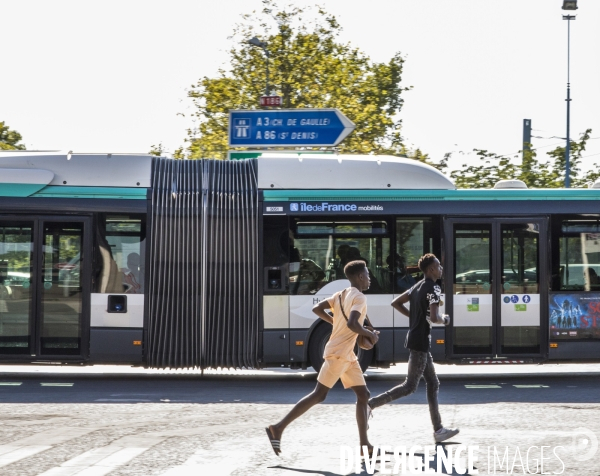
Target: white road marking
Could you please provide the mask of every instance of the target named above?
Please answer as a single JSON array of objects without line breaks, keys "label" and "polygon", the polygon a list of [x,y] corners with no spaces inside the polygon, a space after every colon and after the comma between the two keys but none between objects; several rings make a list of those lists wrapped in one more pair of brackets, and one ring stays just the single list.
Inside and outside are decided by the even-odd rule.
[{"label": "white road marking", "polygon": [[36,446],[16,447],[13,445],[3,445],[0,449],[1,454],[0,459],[0,467],[8,465],[25,458],[29,457],[46,450],[51,448],[53,446],[46,446],[42,445]]},{"label": "white road marking", "polygon": [[13,442],[9,445],[0,445],[0,468],[49,449],[56,445],[72,439],[77,438],[94,430],[93,429],[71,428],[57,428],[36,434]]},{"label": "white road marking", "polygon": [[[195,451],[183,464],[169,468],[161,476],[185,476],[207,474],[217,474],[220,476],[227,476],[245,467],[248,461],[252,459],[257,453],[251,449],[257,445],[264,446],[262,437],[251,439],[245,438],[233,444],[230,442],[216,442],[211,445],[210,449],[202,448]],[[228,457],[227,454],[232,454],[236,457]]]},{"label": "white road marking", "polygon": [[119,439],[109,445],[87,451],[41,474],[40,476],[103,476],[113,471],[117,468],[127,463],[153,446],[165,440],[165,437],[159,437],[142,435],[140,436],[127,436]]},{"label": "white road marking", "polygon": [[152,401],[148,399],[144,399],[134,398],[130,399],[122,398],[124,399],[110,398],[103,398],[101,399],[97,399],[93,401],[98,402],[150,402]]},{"label": "white road marking", "polygon": [[41,474],[40,476],[104,476],[119,467],[127,463],[147,450],[149,447],[133,447],[125,448],[114,445],[93,449],[82,454],[65,462],[58,467],[53,468]]}]

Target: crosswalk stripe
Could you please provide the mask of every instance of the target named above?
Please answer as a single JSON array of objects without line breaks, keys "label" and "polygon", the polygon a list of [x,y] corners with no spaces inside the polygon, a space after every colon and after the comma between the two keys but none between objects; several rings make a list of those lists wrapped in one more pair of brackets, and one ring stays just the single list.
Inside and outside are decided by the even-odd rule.
[{"label": "crosswalk stripe", "polygon": [[13,445],[1,445],[0,448],[0,455],[5,455],[3,454],[9,453],[21,447]]},{"label": "crosswalk stripe", "polygon": [[55,445],[60,444],[71,439],[77,438],[94,430],[93,429],[67,428],[57,428],[39,433],[13,442],[9,445],[0,445],[0,467],[3,467],[51,448]]},{"label": "crosswalk stripe", "polygon": [[[27,437],[12,442],[9,446],[18,447],[25,446],[48,445],[52,446],[63,443],[72,439],[78,438],[97,429],[93,428],[61,427],[57,427],[46,431],[43,431]],[[1,449],[4,445],[0,445]]]},{"label": "crosswalk stripe", "polygon": [[58,467],[53,468],[39,475],[42,476],[103,476],[114,470],[118,467],[128,462],[146,451],[149,447],[130,447],[126,448],[110,445],[105,447],[93,449],[82,454],[65,462]]},{"label": "crosswalk stripe", "polygon": [[[227,458],[216,461],[208,454],[206,448],[197,449],[183,464],[171,467],[161,474],[161,476],[185,476],[206,474],[207,475],[229,475],[239,470],[244,466],[244,462],[252,458],[254,452],[245,448],[236,447],[233,451],[235,458]],[[217,448],[218,451],[223,448]],[[246,444],[249,441],[245,440]]]},{"label": "crosswalk stripe", "polygon": [[92,449],[76,456],[56,467],[50,469],[38,476],[104,476],[119,467],[127,463],[147,450],[157,444],[165,440],[169,436],[159,435],[146,435],[131,435],[125,436],[117,440],[106,446]]},{"label": "crosswalk stripe", "polygon": [[17,447],[13,446],[3,445],[3,448],[0,448],[0,451],[4,454],[1,454],[0,459],[0,467],[8,465],[25,458],[29,457],[46,450],[51,448],[51,446],[43,446],[45,445],[33,446]]}]

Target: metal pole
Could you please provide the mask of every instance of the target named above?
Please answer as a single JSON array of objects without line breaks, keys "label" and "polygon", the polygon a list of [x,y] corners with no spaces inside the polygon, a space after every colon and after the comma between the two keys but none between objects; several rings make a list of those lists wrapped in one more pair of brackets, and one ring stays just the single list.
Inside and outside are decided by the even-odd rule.
[{"label": "metal pole", "polygon": [[568,20],[568,34],[567,67],[567,96],[566,100],[567,106],[566,129],[565,165],[566,166],[565,173],[565,187],[570,189],[570,104],[571,100],[570,95],[570,21],[575,18],[575,16],[569,15],[563,15],[563,19]]},{"label": "metal pole", "polygon": [[523,119],[523,140],[522,159],[522,163],[525,163],[526,158],[526,154],[530,151],[531,147],[531,119]]},{"label": "metal pole", "polygon": [[266,47],[263,47],[264,51],[266,55],[266,85],[265,96],[269,96],[269,53]]}]

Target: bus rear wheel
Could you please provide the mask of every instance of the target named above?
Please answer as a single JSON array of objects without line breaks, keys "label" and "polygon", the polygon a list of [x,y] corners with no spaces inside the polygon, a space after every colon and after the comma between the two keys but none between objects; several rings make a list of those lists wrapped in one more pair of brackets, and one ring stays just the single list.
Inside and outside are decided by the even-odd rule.
[{"label": "bus rear wheel", "polygon": [[[308,353],[310,363],[315,370],[315,371],[319,372],[323,364],[324,359],[323,358],[324,349],[330,337],[332,328],[329,324],[325,323],[318,326],[313,332],[310,339]],[[356,354],[362,371],[365,372],[372,362],[374,353],[374,349],[368,350],[364,350],[355,345],[354,351]]]}]

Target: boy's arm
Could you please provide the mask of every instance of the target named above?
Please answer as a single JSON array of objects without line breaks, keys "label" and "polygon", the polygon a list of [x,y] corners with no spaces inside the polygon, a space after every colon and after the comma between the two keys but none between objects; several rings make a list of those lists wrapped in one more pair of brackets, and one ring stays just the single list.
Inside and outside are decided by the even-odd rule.
[{"label": "boy's arm", "polygon": [[312,308],[312,311],[320,318],[328,323],[333,325],[333,318],[326,311],[331,309],[331,306],[328,300],[321,301]]},{"label": "boy's arm", "polygon": [[440,315],[439,312],[439,303],[431,303],[429,307],[430,307],[430,319],[432,323],[439,324],[449,325],[450,321],[450,318],[448,314]]},{"label": "boy's arm", "polygon": [[408,308],[404,305],[409,301],[410,297],[409,291],[406,291],[391,302],[392,307],[407,317],[410,317],[410,313]]},{"label": "boy's arm", "polygon": [[379,336],[378,338],[379,331],[372,331],[362,326],[359,321],[361,315],[360,311],[352,310],[348,319],[347,327],[354,332],[360,335],[366,336],[372,339],[374,344],[377,343]]}]

